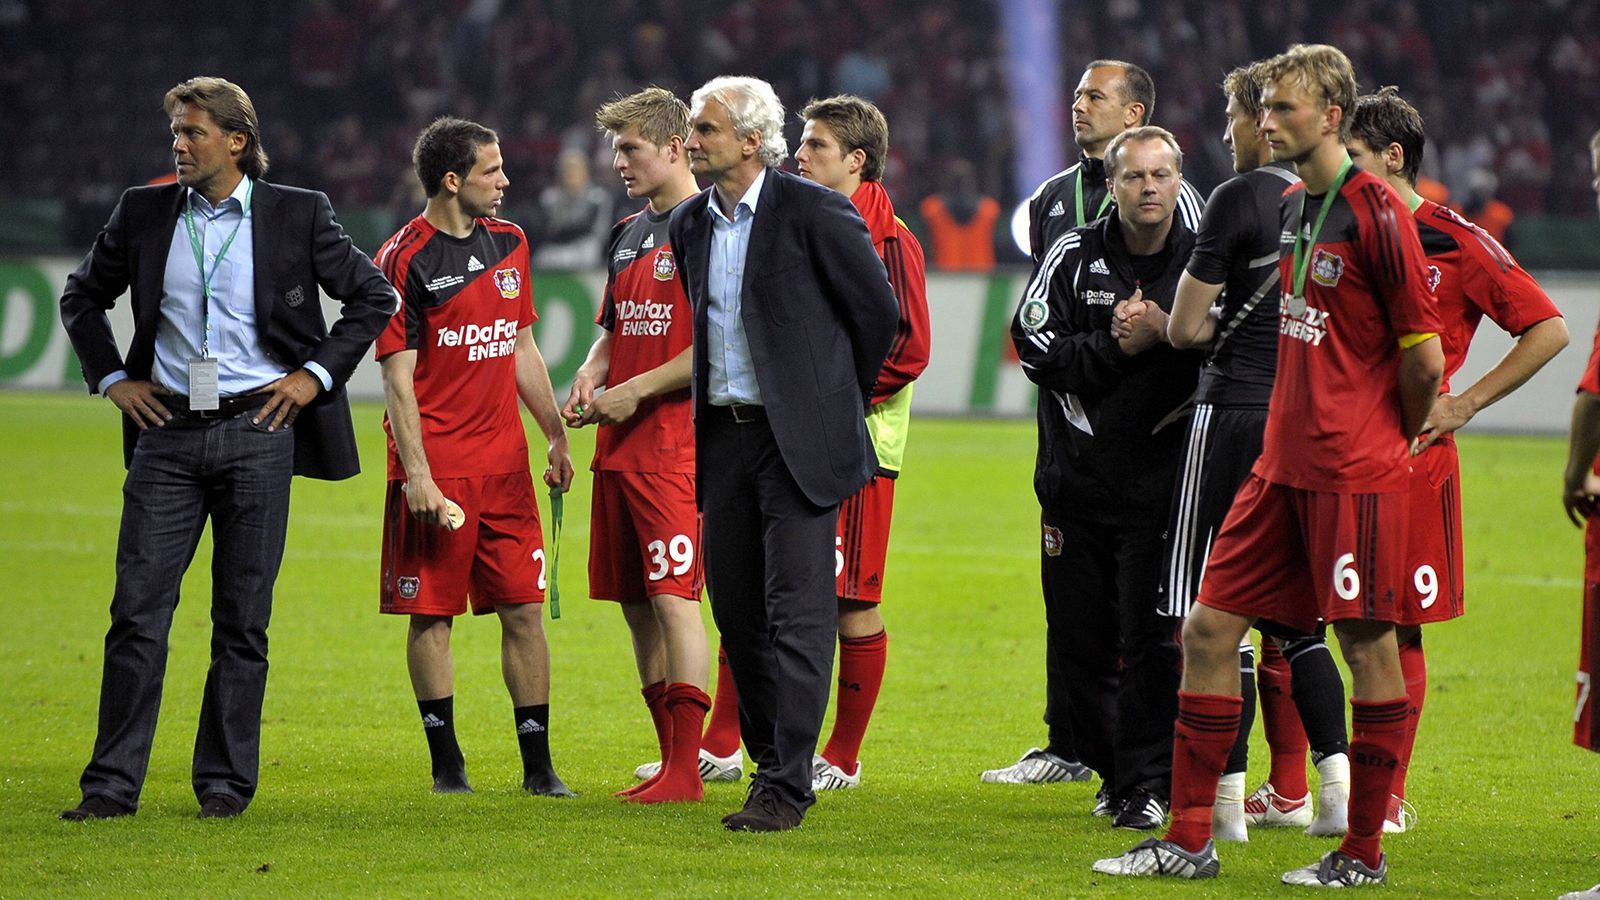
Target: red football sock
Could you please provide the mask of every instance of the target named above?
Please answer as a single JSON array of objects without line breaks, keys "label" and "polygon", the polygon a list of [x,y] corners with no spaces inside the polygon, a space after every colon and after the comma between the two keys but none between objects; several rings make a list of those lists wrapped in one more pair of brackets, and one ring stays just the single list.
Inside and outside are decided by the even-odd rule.
[{"label": "red football sock", "polygon": [[1191,852],[1198,852],[1212,836],[1212,819],[1217,787],[1238,732],[1242,705],[1239,697],[1180,692],[1173,755],[1171,821],[1164,838]]},{"label": "red football sock", "polygon": [[840,658],[835,722],[828,741],[821,754],[828,762],[851,774],[856,771],[860,747],[879,693],[885,668],[887,643],[886,631],[860,638],[840,638]]},{"label": "red football sock", "polygon": [[726,758],[739,749],[741,740],[738,707],[738,697],[725,649],[719,645],[715,700],[710,715],[700,746],[713,755]]},{"label": "red football sock", "polygon": [[699,742],[697,738],[712,702],[705,692],[692,684],[676,682],[666,688],[666,706],[671,720],[672,746],[666,751],[659,780],[629,797],[630,802],[647,803],[699,801],[703,799],[703,782],[699,772]]},{"label": "red football sock", "polygon": [[1263,726],[1269,747],[1271,764],[1268,779],[1281,797],[1298,799],[1309,794],[1306,770],[1306,761],[1309,744],[1292,695],[1291,668],[1275,640],[1266,637],[1263,642],[1261,659],[1258,664],[1258,695],[1261,706]]},{"label": "red football sock", "polygon": [[1398,764],[1398,755],[1405,736],[1410,705],[1409,698],[1402,696],[1391,700],[1371,702],[1352,699],[1351,784],[1349,806],[1349,829],[1340,847],[1342,851],[1371,867],[1376,867],[1381,857],[1381,836]]},{"label": "red football sock", "polygon": [[[663,680],[644,687],[641,692],[648,709],[658,740],[660,759],[664,762],[671,744],[672,724],[667,711],[667,683]],[[656,774],[638,784],[615,793],[614,796],[629,797],[654,784],[661,776],[662,770],[658,770]]]},{"label": "red football sock", "polygon": [[1426,692],[1426,667],[1420,630],[1412,641],[1404,641],[1399,645],[1400,663],[1406,686],[1409,709],[1406,733],[1400,748],[1399,763],[1393,790],[1394,795],[1402,798],[1406,797],[1406,781]]}]

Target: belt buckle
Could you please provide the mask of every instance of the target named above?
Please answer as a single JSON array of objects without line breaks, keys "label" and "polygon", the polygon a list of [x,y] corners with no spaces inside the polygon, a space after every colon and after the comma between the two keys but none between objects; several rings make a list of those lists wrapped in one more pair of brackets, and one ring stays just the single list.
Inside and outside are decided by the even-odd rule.
[{"label": "belt buckle", "polygon": [[[753,412],[754,407],[750,405],[734,403],[729,405],[729,409],[735,422],[742,424],[752,423],[758,420],[758,416]],[[752,411],[747,413],[742,413],[741,410]],[[745,415],[749,416],[747,419]]]}]

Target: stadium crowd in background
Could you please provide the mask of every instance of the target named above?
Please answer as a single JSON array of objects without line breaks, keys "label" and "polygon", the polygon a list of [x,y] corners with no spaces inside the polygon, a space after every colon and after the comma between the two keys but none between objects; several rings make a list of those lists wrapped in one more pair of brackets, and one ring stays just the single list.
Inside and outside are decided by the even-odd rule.
[{"label": "stadium crowd in background", "polygon": [[[746,71],[771,81],[787,105],[845,91],[877,103],[895,129],[885,184],[908,214],[938,189],[947,160],[961,158],[973,164],[979,189],[1008,210],[1023,198],[1009,173],[1018,133],[1008,116],[999,10],[992,4],[934,0],[757,4],[732,0],[660,5],[545,0],[465,0],[423,5],[380,0],[357,3],[220,4],[186,44],[194,53],[143,53],[126,60],[123,47],[177,46],[175,24],[154,0],[16,4],[0,21],[0,120],[28,123],[37,140],[0,143],[0,201],[68,198],[62,246],[85,246],[123,188],[166,171],[160,148],[125,139],[149,128],[132,96],[152,96],[193,71],[219,71],[256,90],[281,182],[322,188],[346,214],[360,203],[388,207],[387,234],[421,205],[416,188],[393,174],[407,170],[411,138],[441,112],[495,124],[520,185],[507,196],[507,215],[525,224],[536,246],[544,236],[537,195],[556,181],[561,150],[581,149],[619,204],[622,194],[604,174],[611,150],[590,125],[595,107],[651,82],[683,94],[717,71]],[[1104,55],[1138,60],[1165,89],[1160,123],[1187,149],[1187,175],[1206,193],[1232,172],[1213,125],[1214,85],[1241,60],[1263,58],[1297,40],[1325,39],[1346,49],[1365,84],[1399,84],[1434,128],[1424,174],[1440,181],[1469,217],[1478,218],[1485,190],[1493,188],[1518,216],[1584,212],[1588,136],[1600,121],[1600,8],[1577,0],[1551,0],[1530,16],[1515,4],[1375,3],[1258,5],[1237,0],[1116,0],[1091,22],[1064,12],[1060,26],[1061,90],[1067,97],[1082,62]],[[247,47],[226,37],[246,25],[254,36]],[[797,138],[802,123],[790,118],[787,137]]]}]

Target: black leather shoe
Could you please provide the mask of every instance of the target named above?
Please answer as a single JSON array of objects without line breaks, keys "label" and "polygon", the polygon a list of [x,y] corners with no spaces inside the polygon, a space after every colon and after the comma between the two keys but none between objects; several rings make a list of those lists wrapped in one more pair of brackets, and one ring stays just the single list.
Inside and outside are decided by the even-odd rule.
[{"label": "black leather shoe", "polygon": [[108,819],[133,815],[135,810],[117,803],[104,795],[92,794],[84,797],[78,806],[59,812],[58,819],[65,821],[82,821]]},{"label": "black leather shoe", "polygon": [[728,831],[769,832],[784,831],[799,827],[803,820],[803,812],[785,800],[774,790],[753,791],[743,810],[724,818],[723,823]]},{"label": "black leather shoe", "polygon": [[243,811],[243,805],[240,800],[228,794],[222,793],[211,793],[202,799],[198,815],[199,819],[214,819],[233,818],[239,816]]}]

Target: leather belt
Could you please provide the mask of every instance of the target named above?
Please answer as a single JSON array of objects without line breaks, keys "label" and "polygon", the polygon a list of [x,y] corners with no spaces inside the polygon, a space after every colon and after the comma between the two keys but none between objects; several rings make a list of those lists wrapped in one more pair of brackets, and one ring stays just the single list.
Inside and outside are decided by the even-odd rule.
[{"label": "leather belt", "polygon": [[197,420],[216,420],[229,419],[260,408],[265,405],[272,395],[268,393],[252,393],[220,398],[218,410],[191,410],[188,406],[188,397],[180,394],[159,396],[158,398],[173,414],[176,419]]},{"label": "leather belt", "polygon": [[710,409],[713,415],[738,424],[746,424],[767,421],[767,415],[763,405],[740,404],[736,403],[727,405],[711,405]]}]

